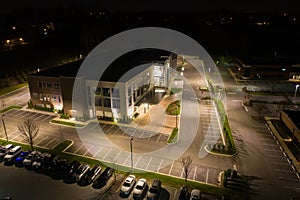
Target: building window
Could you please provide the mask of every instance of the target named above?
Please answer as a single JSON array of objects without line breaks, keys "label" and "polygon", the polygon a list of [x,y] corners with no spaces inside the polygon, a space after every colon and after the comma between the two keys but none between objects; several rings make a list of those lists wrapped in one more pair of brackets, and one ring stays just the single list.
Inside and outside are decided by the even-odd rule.
[{"label": "building window", "polygon": [[115,97],[119,98],[120,96],[120,92],[118,88],[113,88],[112,91],[112,96]]},{"label": "building window", "polygon": [[58,101],[60,104],[61,100],[61,97],[59,95],[58,97]]},{"label": "building window", "polygon": [[95,94],[97,95],[101,95],[101,88],[100,87],[96,87]]},{"label": "building window", "polygon": [[56,82],[54,84],[54,88],[56,89],[60,89],[60,83]]},{"label": "building window", "polygon": [[41,88],[42,88],[42,82],[40,80],[38,83],[38,87]]},{"label": "building window", "polygon": [[128,106],[131,106],[132,104],[132,97],[130,97],[132,96],[128,97]]},{"label": "building window", "polygon": [[47,88],[52,88],[52,84],[49,82],[47,82]]},{"label": "building window", "polygon": [[97,97],[96,95],[95,100],[95,106],[102,106],[102,100],[99,96]]},{"label": "building window", "polygon": [[43,88],[46,88],[46,83],[45,82],[41,82],[43,83]]},{"label": "building window", "polygon": [[58,101],[57,100],[56,96],[52,96],[52,101],[54,102]]},{"label": "building window", "polygon": [[103,96],[110,97],[110,88],[102,88],[102,90]]},{"label": "building window", "polygon": [[38,93],[32,93],[32,98],[35,99],[39,99]]},{"label": "building window", "polygon": [[111,107],[116,108],[120,108],[120,100],[118,99],[114,99],[112,100],[113,106]]},{"label": "building window", "polygon": [[111,99],[109,98],[104,98],[103,101],[103,106],[106,107],[111,107]]},{"label": "building window", "polygon": [[43,101],[44,100],[42,92],[41,94],[40,92],[39,97],[40,101]]},{"label": "building window", "polygon": [[132,94],[131,85],[130,87],[129,85],[128,89],[127,93],[128,91],[128,96],[130,96]]}]

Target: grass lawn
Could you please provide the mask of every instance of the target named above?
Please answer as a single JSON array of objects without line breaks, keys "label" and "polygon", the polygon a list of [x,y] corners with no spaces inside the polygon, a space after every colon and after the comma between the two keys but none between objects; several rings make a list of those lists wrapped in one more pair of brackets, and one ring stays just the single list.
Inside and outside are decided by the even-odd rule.
[{"label": "grass lawn", "polygon": [[21,84],[16,85],[12,86],[6,87],[0,89],[0,96],[8,93],[18,89],[24,87],[28,85],[27,83],[23,83]]},{"label": "grass lawn", "polygon": [[166,113],[170,115],[179,115],[180,113],[180,101],[178,100],[175,101],[169,104],[166,110]]},{"label": "grass lawn", "polygon": [[51,120],[51,123],[54,123],[68,126],[75,127],[83,127],[84,125],[72,122],[69,122],[57,120]]},{"label": "grass lawn", "polygon": [[23,107],[17,106],[10,106],[0,111],[0,113],[4,113],[12,109],[20,109]]},{"label": "grass lawn", "polygon": [[177,141],[178,133],[178,128],[174,128],[167,142],[169,143],[173,143]]}]

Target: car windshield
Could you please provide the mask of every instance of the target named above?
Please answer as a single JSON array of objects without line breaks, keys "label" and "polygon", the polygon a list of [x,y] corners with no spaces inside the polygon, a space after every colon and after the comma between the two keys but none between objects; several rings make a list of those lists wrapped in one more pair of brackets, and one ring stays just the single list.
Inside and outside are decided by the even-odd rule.
[{"label": "car windshield", "polygon": [[0,151],[1,153],[5,153],[7,151],[5,149],[1,149]]},{"label": "car windshield", "polygon": [[131,185],[127,182],[124,182],[123,186],[128,187]]},{"label": "car windshield", "polygon": [[158,189],[151,187],[149,190],[150,193],[158,194]]},{"label": "car windshield", "polygon": [[143,189],[143,186],[142,185],[138,185],[137,184],[136,189],[141,190]]}]

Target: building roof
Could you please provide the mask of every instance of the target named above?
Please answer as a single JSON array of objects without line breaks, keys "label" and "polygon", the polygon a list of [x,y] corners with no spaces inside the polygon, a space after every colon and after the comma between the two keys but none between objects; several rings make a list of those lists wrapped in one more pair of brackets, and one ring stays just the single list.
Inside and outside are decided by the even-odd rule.
[{"label": "building roof", "polygon": [[[137,66],[149,63],[149,67],[153,63],[161,63],[166,60],[165,56],[169,56],[170,52],[162,50],[152,49],[142,49],[140,50],[136,50],[128,53],[121,56],[113,62],[111,64],[105,71],[100,79],[101,81],[105,81],[116,82],[127,72]],[[34,74],[35,76],[56,77],[64,76],[69,77],[76,77],[78,71],[83,61],[82,59],[78,61],[62,65],[45,70]],[[143,69],[141,68],[133,71],[137,74]],[[132,77],[125,77],[129,79]]]},{"label": "building roof", "polygon": [[297,126],[299,130],[300,128],[300,111],[288,110],[283,110],[283,113],[284,111],[293,122],[296,126],[296,128]]}]

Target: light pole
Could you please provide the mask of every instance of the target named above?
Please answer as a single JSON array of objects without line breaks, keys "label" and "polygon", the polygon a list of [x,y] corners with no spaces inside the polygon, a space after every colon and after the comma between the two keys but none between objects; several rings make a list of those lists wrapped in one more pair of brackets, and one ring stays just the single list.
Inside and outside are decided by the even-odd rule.
[{"label": "light pole", "polygon": [[1,119],[3,124],[4,131],[5,133],[6,139],[8,142],[8,137],[7,133],[6,128],[3,117],[6,115],[3,115],[5,114],[1,115]]},{"label": "light pole", "polygon": [[133,139],[131,136],[130,141],[130,146],[131,160],[131,171],[133,168],[133,161],[132,148],[132,143]]},{"label": "light pole", "polygon": [[297,93],[297,90],[299,86],[299,85],[298,83],[295,87],[294,99],[293,100],[295,101]]}]

